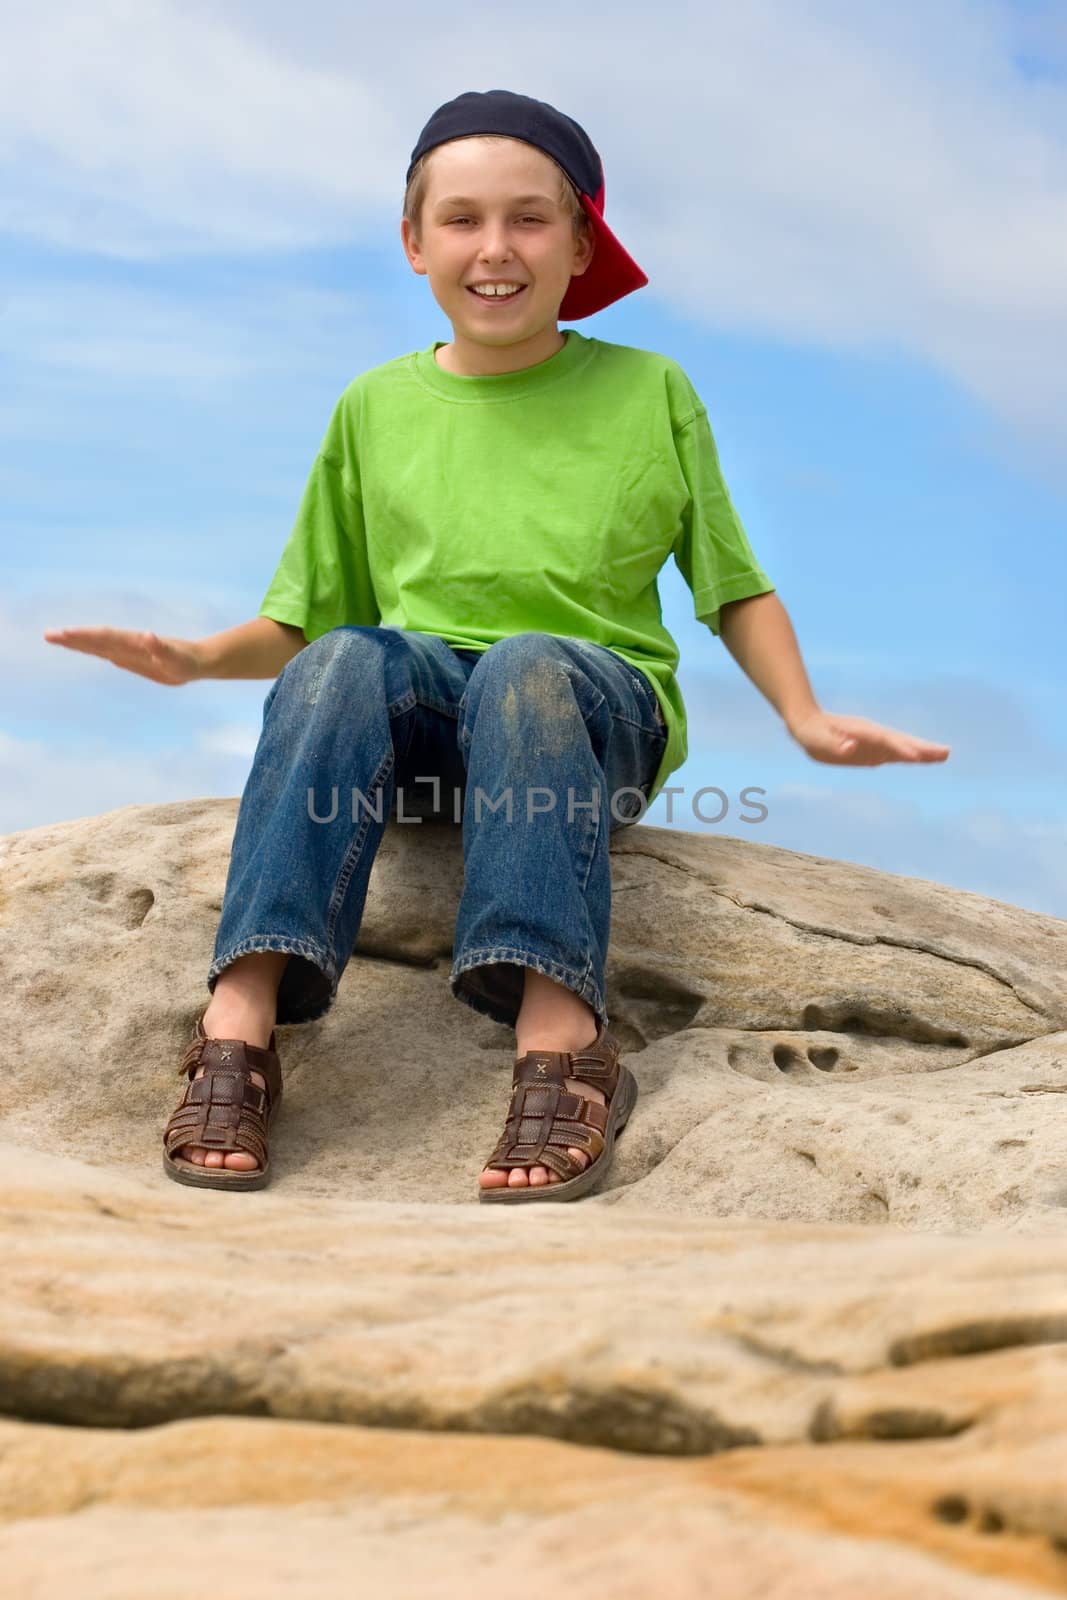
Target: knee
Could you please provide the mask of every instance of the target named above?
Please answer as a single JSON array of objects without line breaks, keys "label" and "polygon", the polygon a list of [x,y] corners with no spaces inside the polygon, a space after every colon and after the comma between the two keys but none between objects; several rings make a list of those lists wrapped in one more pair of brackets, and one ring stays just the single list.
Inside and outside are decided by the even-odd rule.
[{"label": "knee", "polygon": [[379,630],[367,627],[343,625],[330,630],[309,644],[288,662],[276,684],[281,686],[283,678],[288,692],[297,692],[307,705],[314,705],[326,688],[331,693],[346,693],[351,681],[365,678],[368,668],[381,653],[381,643],[374,637]]},{"label": "knee", "polygon": [[538,662],[546,658],[562,658],[556,636],[544,632],[530,631],[507,636],[491,645],[483,654],[476,666],[492,663],[509,665],[530,662]]},{"label": "knee", "polygon": [[371,644],[378,629],[348,625],[341,625],[330,630],[309,644],[293,658],[294,662],[311,663],[315,666],[330,665],[343,660]]},{"label": "knee", "polygon": [[575,708],[584,716],[585,696],[580,675],[554,635],[537,631],[507,636],[485,651],[472,671],[461,705],[460,743],[466,748],[470,741],[473,724],[485,699],[506,724],[533,720],[540,726],[558,726],[564,739],[572,737]]},{"label": "knee", "polygon": [[541,632],[526,632],[509,636],[493,644],[483,654],[471,675],[472,681],[477,677],[476,689],[486,679],[509,684],[521,695],[526,690],[543,692],[552,685],[560,683],[568,677],[568,660],[555,636]]}]

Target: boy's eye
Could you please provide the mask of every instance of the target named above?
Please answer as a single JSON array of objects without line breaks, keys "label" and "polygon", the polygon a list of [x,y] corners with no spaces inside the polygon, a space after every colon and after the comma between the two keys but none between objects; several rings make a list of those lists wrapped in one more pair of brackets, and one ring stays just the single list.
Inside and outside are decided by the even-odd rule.
[{"label": "boy's eye", "polygon": [[[526,216],[519,219],[521,221],[526,221],[539,222],[544,219],[534,216]],[[458,217],[450,220],[453,222],[459,222],[473,220],[468,217]]]}]

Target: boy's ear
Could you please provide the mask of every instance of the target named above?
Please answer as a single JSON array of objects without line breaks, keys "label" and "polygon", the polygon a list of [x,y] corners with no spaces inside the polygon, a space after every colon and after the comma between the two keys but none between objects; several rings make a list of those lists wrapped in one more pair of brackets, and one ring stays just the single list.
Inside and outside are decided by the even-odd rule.
[{"label": "boy's ear", "polygon": [[571,276],[582,276],[588,269],[594,257],[597,240],[591,230],[586,233],[580,244],[579,248],[582,253],[573,271]]},{"label": "boy's ear", "polygon": [[415,237],[409,219],[401,218],[400,228],[402,245],[412,268],[419,273],[426,273],[422,262],[421,250]]}]

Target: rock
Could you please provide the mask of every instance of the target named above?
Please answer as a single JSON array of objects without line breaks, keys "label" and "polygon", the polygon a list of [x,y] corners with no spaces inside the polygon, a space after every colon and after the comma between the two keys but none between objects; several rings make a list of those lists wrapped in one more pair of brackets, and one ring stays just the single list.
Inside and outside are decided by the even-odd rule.
[{"label": "rock", "polygon": [[462,869],[459,830],[448,824],[390,825],[378,856],[359,940],[331,1014],[277,1033],[287,1091],[272,1137],[273,1184],[243,1197],[173,1186],[160,1171],[162,1127],[181,1094],[177,1065],[206,987],[236,802],[137,807],[0,840],[5,1073],[0,1119],[0,1209],[5,1267],[0,1347],[0,1556],[19,1595],[139,1596],[167,1596],[225,1566],[227,1589],[265,1596],[334,1593],[357,1570],[368,1593],[452,1597],[494,1578],[523,1594],[556,1582],[618,1596],[718,1594],[728,1597],[1015,1597],[1067,1586],[1067,923],[945,887],[740,840],[637,827],[615,836],[608,1012],[642,1092],[604,1188],[579,1204],[495,1210],[477,1205],[477,1175],[497,1136],[509,1093],[513,1033],[452,999],[446,984]]}]

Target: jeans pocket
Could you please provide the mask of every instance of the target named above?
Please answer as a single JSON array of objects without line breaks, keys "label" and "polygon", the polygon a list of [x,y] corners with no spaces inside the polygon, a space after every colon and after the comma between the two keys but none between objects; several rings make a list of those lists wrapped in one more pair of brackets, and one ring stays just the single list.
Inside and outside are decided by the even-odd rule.
[{"label": "jeans pocket", "polygon": [[645,710],[645,719],[644,726],[646,732],[666,731],[664,721],[657,694],[649,679],[635,669],[631,668],[631,679],[640,703]]}]

